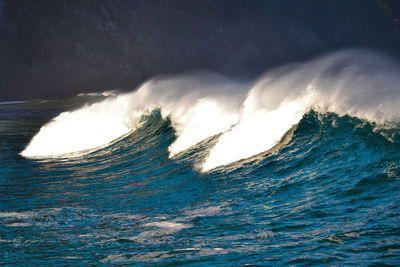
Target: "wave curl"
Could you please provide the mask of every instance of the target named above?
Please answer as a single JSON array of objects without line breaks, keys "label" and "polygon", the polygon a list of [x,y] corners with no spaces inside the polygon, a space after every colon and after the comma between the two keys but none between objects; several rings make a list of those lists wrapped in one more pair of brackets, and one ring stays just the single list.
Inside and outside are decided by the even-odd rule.
[{"label": "wave curl", "polygon": [[102,147],[142,126],[141,117],[156,109],[160,109],[163,118],[169,118],[176,132],[176,139],[169,147],[170,158],[213,135],[221,134],[218,140],[210,151],[201,168],[205,171],[263,152],[274,146],[289,129],[299,122],[305,113],[312,108],[321,112],[332,112],[342,115],[346,114],[381,123],[400,121],[400,111],[398,107],[400,103],[400,64],[378,53],[367,50],[346,50],[327,55],[308,62],[288,65],[267,72],[254,82],[238,82],[212,73],[198,72],[173,77],[169,76],[157,77],[145,83],[132,93],[113,95],[101,102],[85,106],[74,111],[62,113],[41,128],[21,154],[26,157],[51,157],[76,155]]}]

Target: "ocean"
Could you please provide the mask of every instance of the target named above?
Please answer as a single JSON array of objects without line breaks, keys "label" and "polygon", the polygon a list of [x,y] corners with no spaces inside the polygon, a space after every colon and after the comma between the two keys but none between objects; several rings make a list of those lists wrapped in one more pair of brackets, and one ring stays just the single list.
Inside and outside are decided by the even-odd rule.
[{"label": "ocean", "polygon": [[237,80],[204,71],[154,77],[130,93],[123,93],[113,90],[96,94],[80,94],[68,99],[0,102],[0,252],[3,264],[12,266],[21,265],[139,265],[248,266],[283,265],[400,265],[400,64],[386,56],[370,50],[343,50],[308,61],[288,65],[268,71],[254,80]]}]

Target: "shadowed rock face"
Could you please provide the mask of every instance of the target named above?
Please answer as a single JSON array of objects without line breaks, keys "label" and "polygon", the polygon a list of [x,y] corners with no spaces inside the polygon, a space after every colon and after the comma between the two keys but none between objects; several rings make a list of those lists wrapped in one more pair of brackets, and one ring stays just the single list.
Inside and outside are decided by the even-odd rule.
[{"label": "shadowed rock face", "polygon": [[239,77],[254,76],[271,67],[293,61],[305,59],[331,50],[357,46],[373,48],[398,56],[400,46],[398,5],[394,0],[324,1],[240,1],[170,0],[144,1],[106,0],[91,1],[73,0],[69,1],[59,0],[0,0],[0,100],[63,97],[81,92],[100,91],[115,88],[130,90],[152,76],[163,73],[173,73],[197,69],[205,69]]}]

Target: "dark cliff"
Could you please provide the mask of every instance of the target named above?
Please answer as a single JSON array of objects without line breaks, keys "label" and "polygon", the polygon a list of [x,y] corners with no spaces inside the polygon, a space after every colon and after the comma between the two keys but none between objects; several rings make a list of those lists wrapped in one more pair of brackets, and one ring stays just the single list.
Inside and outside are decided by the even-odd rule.
[{"label": "dark cliff", "polygon": [[0,100],[65,97],[80,92],[99,91],[116,88],[129,91],[148,78],[161,73],[174,73],[196,69],[205,69],[239,77],[254,76],[271,67],[293,61],[302,60],[332,50],[351,47],[364,47],[381,50],[398,58],[400,51],[398,4],[394,0],[324,1],[251,1],[157,0],[153,1],[93,0],[0,0]]}]

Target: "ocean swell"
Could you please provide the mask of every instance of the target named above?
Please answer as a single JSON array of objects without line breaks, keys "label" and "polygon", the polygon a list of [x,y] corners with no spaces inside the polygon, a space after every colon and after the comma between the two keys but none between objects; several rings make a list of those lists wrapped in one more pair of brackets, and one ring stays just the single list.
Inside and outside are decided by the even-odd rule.
[{"label": "ocean swell", "polygon": [[62,113],[41,128],[21,154],[26,157],[52,157],[81,155],[104,146],[142,126],[141,117],[159,108],[164,119],[170,119],[176,133],[176,140],[169,146],[169,153],[172,157],[209,137],[220,134],[219,138],[202,164],[201,169],[207,171],[219,166],[258,154],[273,147],[292,126],[298,123],[305,113],[312,108],[320,112],[333,112],[340,115],[346,114],[379,123],[396,122],[400,117],[400,91],[399,64],[378,53],[367,50],[346,50],[326,55],[308,62],[284,66],[267,72],[254,82],[238,82],[212,73],[198,72],[176,76],[157,77],[145,83],[132,93],[109,96],[106,100],[72,111]]}]

